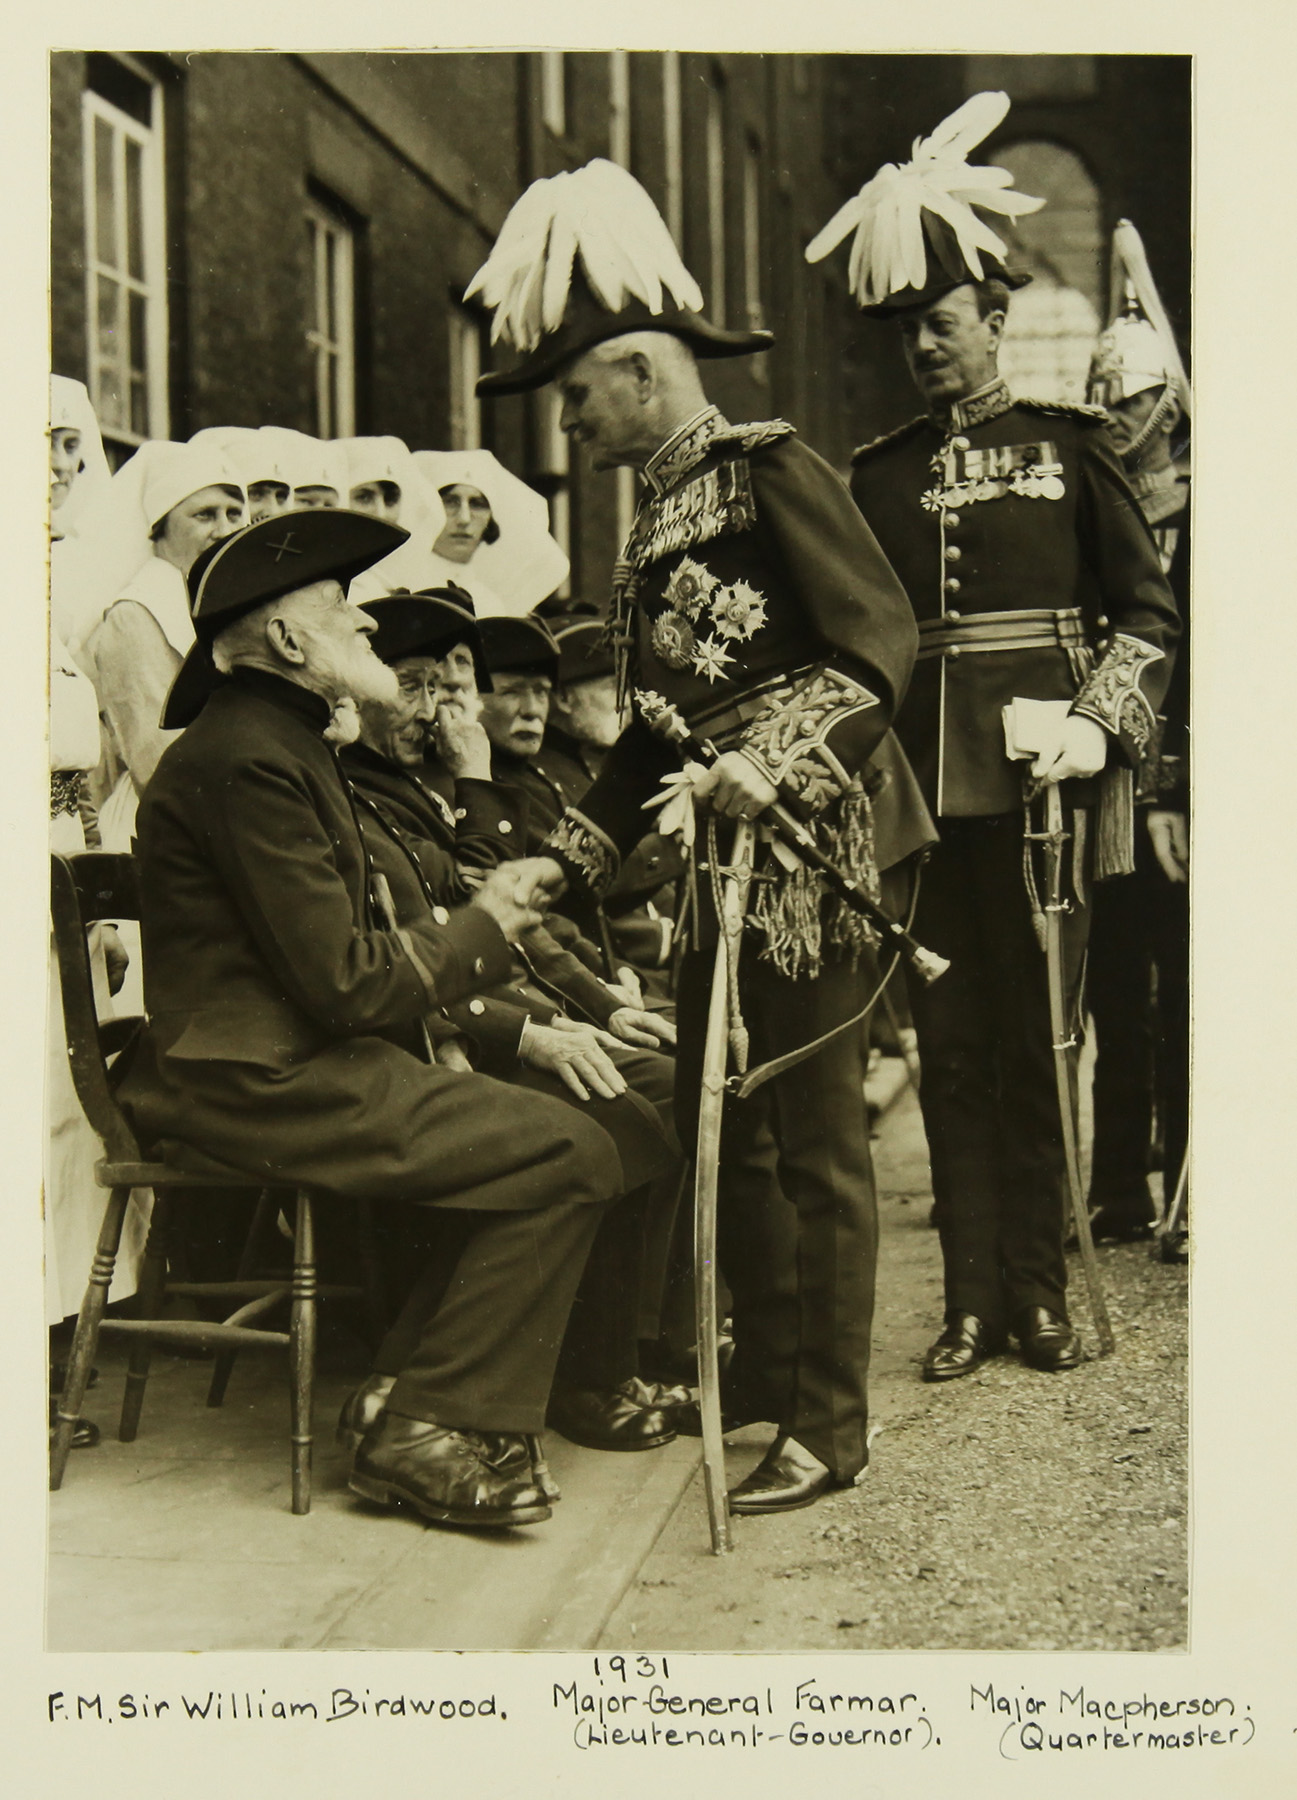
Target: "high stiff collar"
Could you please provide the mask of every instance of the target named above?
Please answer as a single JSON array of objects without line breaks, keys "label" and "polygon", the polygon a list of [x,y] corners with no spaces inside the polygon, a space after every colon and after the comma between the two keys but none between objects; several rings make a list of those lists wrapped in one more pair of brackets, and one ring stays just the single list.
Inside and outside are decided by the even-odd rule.
[{"label": "high stiff collar", "polygon": [[660,495],[703,456],[715,435],[727,426],[727,422],[716,406],[709,405],[679,427],[648,459],[643,472],[646,483],[655,495]]},{"label": "high stiff collar", "polygon": [[329,724],[334,709],[323,696],[269,671],[244,665],[236,665],[228,679],[236,686],[295,714],[321,734]]},{"label": "high stiff collar", "polygon": [[1187,505],[1189,494],[1188,485],[1174,463],[1169,463],[1162,468],[1154,470],[1137,470],[1128,474],[1128,482],[1149,525],[1157,524],[1181,510]]},{"label": "high stiff collar", "polygon": [[947,409],[930,409],[929,416],[940,429],[949,432],[965,430],[991,421],[1010,410],[1015,403],[1004,379],[998,377],[973,393],[951,403]]}]

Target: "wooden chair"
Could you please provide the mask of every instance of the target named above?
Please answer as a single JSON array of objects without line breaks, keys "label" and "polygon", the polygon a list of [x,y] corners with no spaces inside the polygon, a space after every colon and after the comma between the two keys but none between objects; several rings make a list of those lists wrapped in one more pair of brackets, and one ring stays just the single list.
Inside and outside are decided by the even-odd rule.
[{"label": "wooden chair", "polygon": [[[310,1509],[312,1422],[317,1296],[364,1298],[373,1327],[381,1328],[382,1305],[369,1209],[358,1204],[359,1248],[364,1284],[319,1287],[315,1262],[313,1201],[324,1196],[312,1188],[267,1188],[264,1181],[187,1149],[181,1161],[146,1160],[113,1092],[109,1061],[128,1047],[144,1024],[140,1018],[97,1020],[86,932],[97,921],[140,918],[138,867],[129,855],[88,852],[75,857],[51,857],[51,907],[70,1068],[81,1105],[104,1146],[105,1158],[96,1165],[96,1179],[109,1194],[85,1298],[79,1312],[51,1444],[50,1489],[60,1488],[101,1330],[118,1332],[132,1339],[118,1438],[130,1443],[137,1435],[154,1340],[214,1349],[219,1353],[208,1404],[220,1406],[234,1357],[241,1349],[287,1349],[290,1369],[292,1512],[305,1515]],[[234,1282],[173,1281],[168,1274],[175,1190],[207,1187],[258,1192],[258,1210]],[[131,1189],[151,1189],[154,1201],[139,1287],[137,1319],[104,1318],[105,1309]],[[294,1210],[292,1279],[252,1280],[256,1234],[277,1215],[282,1200]],[[169,1295],[242,1302],[222,1322],[163,1319],[158,1315]],[[291,1305],[287,1332],[252,1324],[286,1301]]]}]

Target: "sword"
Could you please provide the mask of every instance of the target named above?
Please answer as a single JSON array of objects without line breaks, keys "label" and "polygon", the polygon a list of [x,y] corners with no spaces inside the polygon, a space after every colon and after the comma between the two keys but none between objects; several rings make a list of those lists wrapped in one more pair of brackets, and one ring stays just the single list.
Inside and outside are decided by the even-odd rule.
[{"label": "sword", "polygon": [[[759,815],[801,859],[819,871],[833,891],[853,910],[865,918],[903,957],[926,986],[939,978],[949,968],[949,961],[924,947],[821,850],[810,828],[778,800]],[[719,760],[720,753],[711,741],[694,738],[681,714],[666,702],[649,709],[641,697],[640,710],[649,727],[667,741],[698,756],[707,767]]]},{"label": "sword", "polygon": [[1062,802],[1057,782],[1045,785],[1045,832],[1041,836],[1044,846],[1048,897],[1044,908],[1047,972],[1052,1044],[1070,1202],[1086,1280],[1090,1309],[1102,1357],[1112,1353],[1116,1344],[1103,1293],[1081,1178],[1077,1130],[1074,1052],[1076,1040],[1068,1028],[1062,937],[1062,915],[1070,906],[1062,899],[1064,846],[1068,835],[1064,829]]},{"label": "sword", "polygon": [[[694,1274],[702,1454],[712,1553],[721,1556],[732,1549],[725,1470],[718,1349],[718,1316],[716,1270],[718,1176],[728,1056],[732,1048],[740,1070],[747,1064],[746,1034],[732,1004],[747,896],[751,881],[754,828],[749,821],[738,821],[729,866],[726,870],[704,1048],[695,1168]],[[715,870],[715,825],[713,820],[711,862]]]}]

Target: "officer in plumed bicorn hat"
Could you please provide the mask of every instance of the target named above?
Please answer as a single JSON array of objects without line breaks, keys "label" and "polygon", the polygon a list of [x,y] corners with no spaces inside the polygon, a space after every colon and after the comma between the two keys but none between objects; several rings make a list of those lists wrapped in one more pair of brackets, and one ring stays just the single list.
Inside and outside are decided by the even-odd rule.
[{"label": "officer in plumed bicorn hat", "polygon": [[[1089,879],[1131,866],[1131,774],[1153,730],[1178,633],[1177,610],[1100,410],[1015,399],[998,374],[997,356],[1016,276],[993,222],[1036,210],[1041,201],[1015,192],[1006,170],[968,165],[968,153],[1003,122],[1009,102],[1002,92],[975,95],[915,147],[910,162],[881,169],[807,247],[814,262],[854,232],[848,275],[864,314],[894,322],[925,413],[855,453],[851,490],[905,586],[919,627],[918,664],[897,728],[936,819],[941,838],[925,871],[913,929],[926,945],[952,961],[948,975],[911,995],[923,1069],[921,1096],[945,1269],[945,1326],[923,1363],[930,1382],[961,1377],[1016,1336],[1025,1361],[1046,1372],[1074,1368],[1082,1353],[1066,1307],[1064,1150],[1053,1054],[1042,913],[1023,782],[1059,783],[1072,816],[1073,884],[1061,930],[1067,1004],[1075,1009],[1089,918]],[[1012,761],[1035,729],[1022,702],[1054,702],[1048,729],[1029,746],[1035,761]]]},{"label": "officer in plumed bicorn hat", "polygon": [[[603,160],[533,184],[515,205],[468,293],[494,310],[493,337],[519,353],[515,365],[478,381],[484,396],[557,383],[562,427],[598,468],[635,467],[644,491],[615,579],[610,637],[633,716],[590,790],[564,814],[550,840],[556,873],[598,898],[612,887],[627,855],[655,822],[651,802],[664,776],[681,770],[681,753],[660,731],[673,718],[717,747],[719,760],[694,789],[698,804],[718,818],[722,862],[738,817],[756,820],[781,795],[810,821],[818,843],[868,887],[895,846],[874,842],[870,760],[885,736],[910,674],[915,632],[901,588],[838,476],[780,420],[732,425],[708,402],[699,373],[711,358],[767,350],[771,334],[716,327],[653,202],[627,171]],[[864,1467],[876,1228],[858,1032],[847,1031],[732,1111],[720,1164],[720,1259],[734,1297],[735,1352],[727,1398],[734,1416],[774,1421],[778,1432],[759,1468],[730,1495],[735,1510],[767,1513],[805,1504]],[[756,1052],[777,1056],[844,1023],[865,1004],[867,931],[807,867],[779,860],[763,837],[738,976],[738,1000]],[[705,871],[690,887],[699,899],[679,973],[678,1117],[687,1138],[696,1119],[716,928]],[[758,1226],[744,1204],[742,1172],[760,1153],[761,1120],[774,1120],[786,1193]],[[908,819],[909,850],[925,839],[927,821]]]}]

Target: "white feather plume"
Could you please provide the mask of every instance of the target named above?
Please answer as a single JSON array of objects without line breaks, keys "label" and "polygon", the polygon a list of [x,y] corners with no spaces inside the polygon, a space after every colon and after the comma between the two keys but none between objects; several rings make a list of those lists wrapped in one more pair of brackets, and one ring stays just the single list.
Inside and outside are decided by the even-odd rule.
[{"label": "white feather plume", "polygon": [[589,287],[608,312],[618,313],[633,299],[641,302],[655,315],[662,313],[665,293],[679,308],[702,311],[703,293],[686,268],[664,222],[646,191],[626,169],[599,157],[578,170],[537,180],[523,193],[506,218],[489,257],[468,286],[465,298],[479,297],[493,311],[492,342],[503,340],[522,353],[531,351],[561,324],[569,296],[575,259],[579,256]]},{"label": "white feather plume", "polygon": [[1038,210],[1044,200],[1012,190],[1012,174],[995,166],[969,166],[966,155],[1003,121],[1010,104],[1004,92],[984,92],[970,98],[927,137],[915,139],[911,161],[902,165],[888,163],[832,217],[806,248],[806,260],[817,263],[854,231],[849,264],[849,286],[861,306],[877,305],[907,287],[923,287],[928,259],[922,217],[925,210],[944,220],[953,231],[963,259],[974,280],[983,277],[982,252],[1003,260],[1007,247],[974,208],[1013,218]]}]

